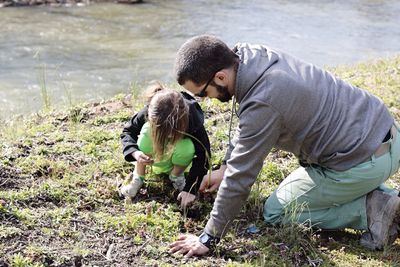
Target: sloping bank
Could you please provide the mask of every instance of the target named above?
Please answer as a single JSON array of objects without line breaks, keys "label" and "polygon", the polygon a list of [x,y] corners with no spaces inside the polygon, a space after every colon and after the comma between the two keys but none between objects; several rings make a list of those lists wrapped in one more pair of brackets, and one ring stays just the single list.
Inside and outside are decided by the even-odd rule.
[{"label": "sloping bank", "polygon": [[[185,264],[201,266],[267,266],[332,266],[337,265],[356,266],[399,265],[399,239],[393,250],[384,252],[369,252],[357,245],[357,233],[346,231],[339,235],[331,232],[327,237],[300,227],[282,228],[271,228],[264,225],[261,217],[262,201],[290,171],[298,166],[292,154],[276,151],[270,154],[246,205],[235,222],[232,230],[216,252],[208,257],[186,261],[179,256],[172,256],[167,253],[167,245],[181,232],[187,231],[195,233],[202,229],[212,206],[213,196],[201,196],[202,201],[185,211],[180,211],[175,200],[176,194],[168,182],[150,176],[146,188],[132,204],[126,205],[118,197],[115,188],[131,170],[131,166],[123,160],[119,138],[122,127],[142,104],[138,97],[130,96],[117,96],[105,102],[75,106],[60,110],[39,113],[25,118],[0,125],[0,247],[0,266],[129,266],[180,265]],[[400,56],[353,66],[345,66],[332,69],[337,75],[381,97],[389,107],[396,119],[400,121]],[[206,115],[206,128],[209,132],[213,151],[213,164],[218,165],[226,149],[230,105],[222,104],[216,101],[206,101],[201,103]],[[392,180],[392,185],[400,187],[400,174]],[[245,231],[253,223],[257,231]]]}]

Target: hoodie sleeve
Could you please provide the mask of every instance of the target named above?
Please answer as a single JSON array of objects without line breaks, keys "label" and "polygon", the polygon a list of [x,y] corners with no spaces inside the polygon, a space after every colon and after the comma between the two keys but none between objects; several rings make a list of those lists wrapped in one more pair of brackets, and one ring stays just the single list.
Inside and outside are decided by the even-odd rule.
[{"label": "hoodie sleeve", "polygon": [[126,161],[131,162],[137,160],[131,154],[139,150],[137,142],[140,132],[142,128],[146,121],[147,107],[145,107],[131,118],[131,119],[124,128],[120,136],[123,148],[123,154]]},{"label": "hoodie sleeve", "polygon": [[206,131],[203,124],[198,130],[192,133],[193,137],[191,137],[195,150],[195,155],[193,160],[192,165],[186,178],[186,183],[183,191],[189,192],[193,194],[196,194],[198,190],[203,177],[207,173],[209,164],[209,160],[207,156],[211,156],[210,145],[209,139]]},{"label": "hoodie sleeve", "polygon": [[192,165],[186,178],[186,182],[185,187],[183,191],[193,193],[191,194],[196,194],[202,180],[203,176],[207,173],[209,165],[209,157],[211,157],[210,144],[208,136],[204,126],[204,116],[203,112],[201,108],[195,99],[186,93],[182,92],[183,95],[187,102],[189,106],[189,127],[188,131],[191,136],[190,137],[193,143],[195,149],[195,153]]},{"label": "hoodie sleeve", "polygon": [[219,188],[215,202],[205,229],[205,232],[213,236],[223,237],[232,221],[241,209],[246,200],[255,181],[262,167],[265,158],[278,139],[282,122],[280,114],[267,104],[255,101],[244,106],[239,116],[239,120],[237,141],[227,162],[227,170],[225,171],[223,180]]}]

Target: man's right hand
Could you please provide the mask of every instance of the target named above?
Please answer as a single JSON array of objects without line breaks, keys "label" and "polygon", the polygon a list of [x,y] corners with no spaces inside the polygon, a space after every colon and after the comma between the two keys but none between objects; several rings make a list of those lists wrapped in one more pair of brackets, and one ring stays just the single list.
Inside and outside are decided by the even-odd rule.
[{"label": "man's right hand", "polygon": [[139,164],[148,165],[153,164],[154,162],[152,158],[146,155],[141,151],[136,151],[132,153],[132,155],[136,160]]},{"label": "man's right hand", "polygon": [[199,191],[207,193],[208,192],[212,192],[217,191],[222,181],[224,173],[226,169],[226,165],[222,165],[219,169],[212,171],[210,177],[208,173],[204,176],[202,181],[200,185]]}]

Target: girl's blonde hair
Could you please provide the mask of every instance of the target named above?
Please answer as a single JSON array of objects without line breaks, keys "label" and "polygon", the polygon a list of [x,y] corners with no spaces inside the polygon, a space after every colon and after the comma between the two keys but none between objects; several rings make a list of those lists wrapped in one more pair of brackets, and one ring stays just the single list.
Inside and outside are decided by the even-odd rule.
[{"label": "girl's blonde hair", "polygon": [[154,158],[158,160],[162,159],[163,155],[176,145],[175,144],[182,138],[185,131],[187,131],[189,123],[189,108],[181,94],[175,90],[167,89],[158,82],[150,86],[147,91],[148,113],[148,118],[151,129],[151,134],[153,145]]},{"label": "girl's blonde hair", "polygon": [[157,81],[151,81],[149,85],[146,89],[144,93],[145,103],[148,105],[155,94],[160,91],[165,89],[165,87],[161,82]]}]

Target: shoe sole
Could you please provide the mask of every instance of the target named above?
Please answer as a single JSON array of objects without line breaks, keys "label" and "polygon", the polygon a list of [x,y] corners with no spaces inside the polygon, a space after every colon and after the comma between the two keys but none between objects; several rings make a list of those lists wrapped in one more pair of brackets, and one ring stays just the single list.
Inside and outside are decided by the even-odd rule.
[{"label": "shoe sole", "polygon": [[393,205],[392,211],[393,212],[388,214],[393,214],[393,215],[390,219],[391,223],[388,228],[388,239],[389,237],[389,231],[391,227],[396,226],[396,228],[400,220],[400,198],[396,196],[394,196],[389,199],[388,205],[391,204]]}]

